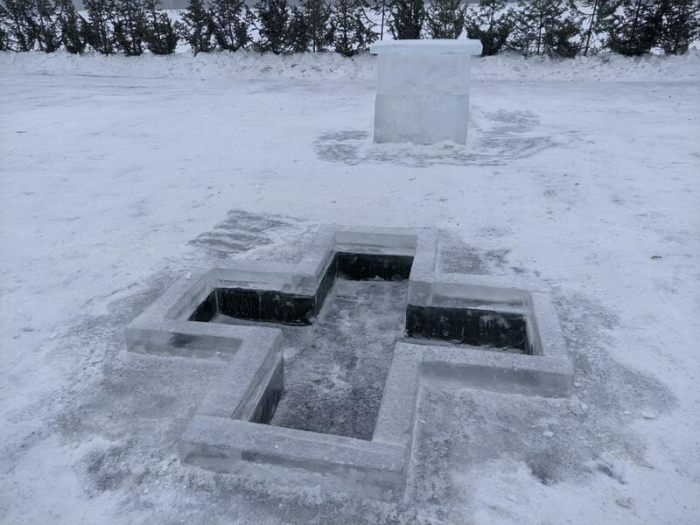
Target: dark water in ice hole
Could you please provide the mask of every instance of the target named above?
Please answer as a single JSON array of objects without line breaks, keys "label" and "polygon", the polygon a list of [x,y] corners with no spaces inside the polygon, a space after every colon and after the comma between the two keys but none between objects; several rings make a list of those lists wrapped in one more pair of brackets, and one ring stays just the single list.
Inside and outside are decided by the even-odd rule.
[{"label": "dark water in ice hole", "polygon": [[[290,326],[274,324],[284,332],[284,351],[285,359],[284,382],[285,389],[270,424],[285,427],[370,440],[374,430],[395,341],[404,335],[408,281],[353,281],[337,278],[334,283],[316,322],[309,326]],[[261,324],[241,320],[219,314],[211,321],[230,324]]]}]

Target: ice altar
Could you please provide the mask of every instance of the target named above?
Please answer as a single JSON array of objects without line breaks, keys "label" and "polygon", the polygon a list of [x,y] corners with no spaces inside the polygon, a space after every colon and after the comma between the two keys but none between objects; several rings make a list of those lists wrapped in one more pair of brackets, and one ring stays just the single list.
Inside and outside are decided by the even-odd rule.
[{"label": "ice altar", "polygon": [[374,143],[410,142],[418,144],[430,144],[446,141],[453,141],[460,144],[466,144],[469,109],[470,56],[480,54],[483,47],[478,40],[403,40],[378,42],[371,46],[371,52],[378,55],[378,84],[375,104]]}]

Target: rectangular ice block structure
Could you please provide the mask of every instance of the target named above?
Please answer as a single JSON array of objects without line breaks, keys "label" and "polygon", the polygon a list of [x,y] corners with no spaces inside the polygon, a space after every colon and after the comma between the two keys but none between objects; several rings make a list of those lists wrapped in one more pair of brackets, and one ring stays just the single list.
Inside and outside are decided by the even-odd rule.
[{"label": "rectangular ice block structure", "polygon": [[432,144],[445,141],[466,144],[469,108],[470,56],[481,54],[482,46],[478,40],[400,40],[377,42],[371,46],[371,52],[378,55],[378,84],[375,105],[374,142],[379,143],[411,142],[417,144]]}]

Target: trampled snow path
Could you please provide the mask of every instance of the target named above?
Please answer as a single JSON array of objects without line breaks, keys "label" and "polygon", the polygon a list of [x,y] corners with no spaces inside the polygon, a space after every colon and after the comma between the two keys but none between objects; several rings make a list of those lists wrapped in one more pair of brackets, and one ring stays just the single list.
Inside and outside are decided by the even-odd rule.
[{"label": "trampled snow path", "polygon": [[[700,99],[692,82],[477,82],[472,92],[472,123],[467,147],[378,147],[371,144],[373,82],[274,80],[45,77],[16,74],[3,75],[0,181],[2,402],[0,519],[9,523],[235,522],[614,523],[688,523],[698,516],[699,372],[696,341],[700,340],[698,206]],[[390,226],[432,225],[449,230],[439,264],[453,271],[539,275],[554,291],[575,369],[577,387],[571,401],[544,400],[469,391],[425,390],[421,396],[416,461],[407,491],[410,502],[393,506],[256,483],[180,465],[175,456],[176,440],[220,368],[215,365],[126,354],[122,329],[172,281],[191,267],[224,256],[293,259],[321,222]]]}]

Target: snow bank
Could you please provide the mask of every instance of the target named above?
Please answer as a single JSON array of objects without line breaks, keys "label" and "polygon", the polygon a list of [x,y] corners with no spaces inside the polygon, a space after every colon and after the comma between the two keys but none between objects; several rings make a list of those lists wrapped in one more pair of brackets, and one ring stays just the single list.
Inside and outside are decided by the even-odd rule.
[{"label": "snow bank", "polygon": [[700,50],[694,49],[681,56],[647,55],[640,57],[627,57],[615,54],[608,54],[591,57],[580,56],[573,59],[553,59],[546,57],[534,57],[526,58],[514,53],[506,53],[491,57],[475,58],[472,67],[472,76],[479,80],[575,80],[614,81],[690,81],[700,79]]},{"label": "snow bank", "polygon": [[375,78],[375,57],[368,55],[347,59],[335,53],[310,53],[282,56],[249,52],[226,52],[202,53],[196,56],[186,52],[165,56],[143,55],[138,57],[108,56],[89,54],[78,56],[63,51],[51,54],[38,53],[18,53],[6,52],[0,53],[0,67],[4,72],[55,75],[113,76],[147,78],[208,78],[227,77],[250,78],[369,79]]},{"label": "snow bank", "polygon": [[[376,57],[366,54],[347,59],[335,53],[310,53],[282,56],[249,52],[201,54],[195,57],[188,53],[180,53],[168,56],[143,55],[139,57],[107,56],[92,54],[77,56],[62,51],[51,54],[0,52],[0,69],[6,74],[19,74],[109,76],[145,78],[271,78],[349,80],[374,80],[376,76]],[[526,58],[516,54],[505,53],[494,57],[473,57],[472,78],[476,80],[575,80],[612,81],[683,81],[700,80],[700,51],[695,49],[682,56],[660,56],[650,55],[634,58],[612,55],[571,59],[552,59],[544,57]]]}]

